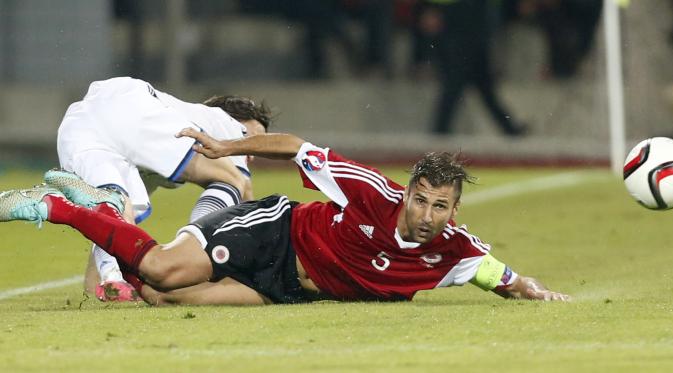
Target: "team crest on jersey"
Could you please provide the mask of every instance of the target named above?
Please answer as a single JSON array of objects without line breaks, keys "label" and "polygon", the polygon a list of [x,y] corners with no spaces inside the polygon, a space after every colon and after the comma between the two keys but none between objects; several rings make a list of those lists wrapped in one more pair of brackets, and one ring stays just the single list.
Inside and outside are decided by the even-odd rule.
[{"label": "team crest on jersey", "polygon": [[324,153],[320,151],[314,150],[310,150],[305,153],[302,158],[302,164],[304,168],[308,171],[317,171],[323,168],[325,164],[326,160]]},{"label": "team crest on jersey", "polygon": [[431,254],[427,254],[420,256],[423,261],[426,267],[431,268],[433,268],[435,264],[437,264],[441,262],[442,258],[443,258],[441,254],[437,253],[433,253]]},{"label": "team crest on jersey", "polygon": [[219,245],[214,247],[211,253],[211,258],[212,256],[213,261],[219,264],[223,264],[227,262],[228,261],[230,257],[230,253],[227,247],[222,245]]}]

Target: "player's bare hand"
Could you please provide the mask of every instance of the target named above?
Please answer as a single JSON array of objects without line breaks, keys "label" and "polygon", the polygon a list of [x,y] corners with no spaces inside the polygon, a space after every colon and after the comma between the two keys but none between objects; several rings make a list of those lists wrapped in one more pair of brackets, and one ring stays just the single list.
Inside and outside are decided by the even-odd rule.
[{"label": "player's bare hand", "polygon": [[552,301],[565,301],[563,302],[571,301],[571,296],[549,290],[535,278],[521,276],[519,278],[523,291],[521,292],[524,298],[533,300]]},{"label": "player's bare hand", "polygon": [[549,290],[541,283],[537,279],[530,277],[519,276],[514,282],[506,288],[495,290],[498,294],[506,298],[525,299],[547,301],[557,301],[568,302],[573,300],[569,295]]},{"label": "player's bare hand", "polygon": [[226,145],[227,141],[218,141],[208,135],[193,128],[183,128],[175,137],[190,137],[196,140],[196,143],[191,148],[197,152],[200,153],[209,158],[213,159],[223,157],[228,155],[226,152]]},{"label": "player's bare hand", "polygon": [[526,296],[526,298],[534,300],[551,301],[557,301],[568,302],[572,301],[571,296],[561,293],[548,290],[542,290],[528,289]]}]

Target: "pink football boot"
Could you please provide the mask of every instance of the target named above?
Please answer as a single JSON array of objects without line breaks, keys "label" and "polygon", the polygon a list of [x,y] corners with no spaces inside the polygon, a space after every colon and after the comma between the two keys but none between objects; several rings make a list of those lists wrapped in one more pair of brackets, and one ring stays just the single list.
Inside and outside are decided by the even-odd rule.
[{"label": "pink football boot", "polygon": [[138,301],[142,300],[135,288],[129,283],[122,281],[106,281],[96,286],[95,292],[96,296],[99,300],[104,302],[115,301],[117,302]]}]

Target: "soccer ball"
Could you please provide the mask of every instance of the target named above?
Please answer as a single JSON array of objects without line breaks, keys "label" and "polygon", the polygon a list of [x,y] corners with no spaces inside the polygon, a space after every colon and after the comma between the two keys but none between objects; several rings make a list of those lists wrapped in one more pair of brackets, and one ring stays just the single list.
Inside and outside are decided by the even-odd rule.
[{"label": "soccer ball", "polygon": [[639,142],[627,155],[623,170],[623,176],[626,187],[630,194],[640,203],[644,206],[651,209],[662,210],[673,208],[673,138],[655,137]]}]

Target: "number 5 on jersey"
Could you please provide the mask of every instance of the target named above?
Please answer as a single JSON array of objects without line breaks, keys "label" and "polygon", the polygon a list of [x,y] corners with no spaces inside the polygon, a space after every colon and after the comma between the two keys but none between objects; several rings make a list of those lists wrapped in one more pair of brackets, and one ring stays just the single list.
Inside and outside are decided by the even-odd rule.
[{"label": "number 5 on jersey", "polygon": [[390,263],[390,256],[384,252],[382,250],[377,256],[377,257],[371,260],[371,263],[373,267],[380,271],[384,271],[385,270],[389,267]]}]

